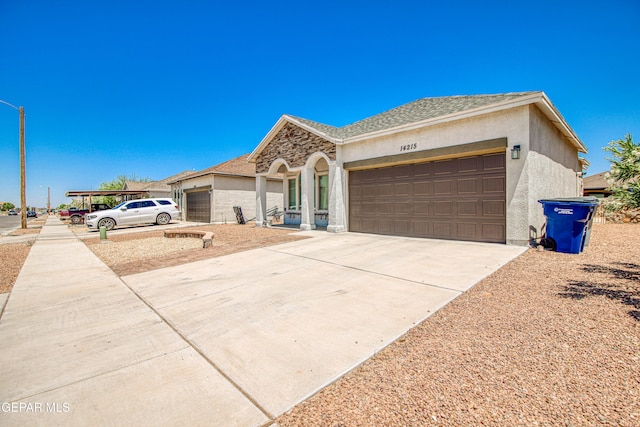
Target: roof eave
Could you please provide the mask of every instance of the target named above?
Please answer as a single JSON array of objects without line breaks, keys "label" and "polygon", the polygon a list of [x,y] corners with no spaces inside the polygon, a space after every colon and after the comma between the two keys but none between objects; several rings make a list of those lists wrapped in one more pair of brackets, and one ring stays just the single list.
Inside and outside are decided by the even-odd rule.
[{"label": "roof eave", "polygon": [[492,104],[468,110],[453,113],[403,125],[346,138],[343,140],[344,144],[380,137],[391,135],[396,133],[409,131],[435,125],[479,116],[531,104],[536,104],[550,120],[563,134],[579,152],[586,153],[587,149],[564,119],[550,101],[544,92],[534,92],[529,95],[526,95],[514,100],[510,100]]},{"label": "roof eave", "polygon": [[255,178],[255,175],[251,174],[234,173],[230,172],[212,171],[208,171],[210,172],[197,173],[176,181],[173,181],[169,184],[176,184],[181,183],[188,180],[202,177],[212,175],[229,176],[244,177]]},{"label": "roof eave", "polygon": [[571,143],[579,152],[586,154],[588,150],[584,144],[573,130],[568,124],[557,109],[551,102],[545,93],[541,92],[540,100],[535,103],[538,107]]},{"label": "roof eave", "polygon": [[459,120],[469,118],[526,105],[530,104],[540,97],[541,92],[535,92],[530,95],[523,96],[515,100],[504,101],[471,109],[431,118],[394,127],[346,138],[344,139],[344,143],[348,143],[360,141],[377,137],[387,136],[393,134],[418,129],[425,127]]}]

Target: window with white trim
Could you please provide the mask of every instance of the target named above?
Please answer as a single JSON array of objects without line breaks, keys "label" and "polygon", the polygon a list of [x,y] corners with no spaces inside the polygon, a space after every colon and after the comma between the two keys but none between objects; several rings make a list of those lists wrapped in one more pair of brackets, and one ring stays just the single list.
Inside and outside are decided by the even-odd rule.
[{"label": "window with white trim", "polygon": [[318,174],[316,181],[316,187],[315,191],[316,195],[316,206],[318,210],[328,210],[329,194],[329,185],[328,174]]}]

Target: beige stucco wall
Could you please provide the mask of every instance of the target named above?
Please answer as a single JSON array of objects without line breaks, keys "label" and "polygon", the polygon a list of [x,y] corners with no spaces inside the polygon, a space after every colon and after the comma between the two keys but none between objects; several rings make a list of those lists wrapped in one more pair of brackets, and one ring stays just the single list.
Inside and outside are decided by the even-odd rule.
[{"label": "beige stucco wall", "polygon": [[[187,191],[205,187],[211,187],[211,223],[234,223],[236,219],[233,206],[241,206],[246,220],[254,217],[256,208],[255,177],[211,175],[204,176],[182,181],[182,190]],[[267,206],[269,210],[276,205],[282,211],[283,203],[283,194],[282,181],[276,180],[268,180]],[[186,218],[187,202],[184,196],[182,208],[182,219]]]},{"label": "beige stucco wall", "polygon": [[[255,217],[256,207],[255,178],[251,177],[236,177],[216,176],[214,184],[211,222],[218,223],[236,222],[236,219],[233,207],[237,205],[241,207],[246,220]],[[267,209],[271,209],[276,205],[281,211],[283,207],[283,192],[282,181],[267,180]]]},{"label": "beige stucco wall", "polygon": [[577,149],[568,143],[564,136],[549,121],[539,109],[534,106],[530,106],[530,139],[529,150],[525,158],[526,169],[528,174],[528,224],[534,228],[539,238],[542,234],[545,220],[541,204],[537,200],[561,197],[575,197],[580,195],[580,180],[577,174],[580,170]]},{"label": "beige stucco wall", "polygon": [[505,111],[497,112],[480,117],[465,119],[401,133],[345,144],[342,150],[342,161],[347,162],[406,153],[401,147],[416,144],[409,152],[440,148],[500,138],[507,137],[510,144],[522,144],[529,138],[526,132],[527,114],[527,107],[521,107]]}]

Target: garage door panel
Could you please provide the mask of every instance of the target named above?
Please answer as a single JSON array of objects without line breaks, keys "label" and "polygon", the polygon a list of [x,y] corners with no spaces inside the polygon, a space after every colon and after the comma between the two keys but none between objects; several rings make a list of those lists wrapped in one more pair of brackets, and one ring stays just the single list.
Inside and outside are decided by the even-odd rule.
[{"label": "garage door panel", "polygon": [[411,184],[408,182],[402,182],[400,183],[396,183],[394,186],[394,195],[395,197],[399,197],[406,196],[407,197],[411,195]]},{"label": "garage door panel", "polygon": [[500,200],[484,200],[482,206],[482,210],[483,216],[490,216],[505,217],[505,202]]},{"label": "garage door panel", "polygon": [[379,215],[384,215],[393,216],[394,214],[394,209],[395,205],[394,203],[390,201],[388,202],[378,201],[375,206],[375,213]]},{"label": "garage door panel", "polygon": [[482,240],[488,242],[498,243],[502,243],[506,240],[505,226],[502,224],[492,224],[482,224]]},{"label": "garage door panel", "polygon": [[474,223],[457,223],[457,238],[463,240],[474,240],[478,238],[478,224]]},{"label": "garage door panel", "polygon": [[477,194],[479,189],[478,182],[478,178],[468,178],[464,179],[458,179],[457,184],[458,194],[463,195],[468,195]]},{"label": "garage door panel", "polygon": [[376,233],[383,234],[393,234],[393,223],[394,223],[393,219],[378,219],[375,224]]},{"label": "garage door panel", "polygon": [[377,188],[376,196],[379,197],[393,197],[394,193],[394,184],[392,183],[384,183],[386,184],[379,185]]},{"label": "garage door panel", "polygon": [[376,227],[376,222],[375,218],[365,218],[362,222],[362,227],[364,232],[372,233],[375,231]]},{"label": "garage door panel", "polygon": [[394,205],[394,213],[397,217],[398,216],[402,215],[407,216],[411,214],[411,202],[408,200],[404,201],[397,201]]},{"label": "garage door panel", "polygon": [[412,235],[416,237],[429,237],[433,236],[431,229],[431,222],[427,221],[415,220],[415,218],[412,222],[413,233]]},{"label": "garage door panel", "polygon": [[414,200],[413,203],[413,210],[414,216],[426,216],[430,214],[429,208],[430,208],[431,203],[428,201],[420,201]]},{"label": "garage door panel", "polygon": [[433,237],[452,239],[455,237],[452,233],[452,224],[448,222],[433,222]]},{"label": "garage door panel", "polygon": [[453,163],[455,160],[443,160],[441,161],[437,161],[433,162],[434,166],[434,175],[450,175],[454,173],[454,169],[457,165]]},{"label": "garage door panel", "polygon": [[434,195],[440,196],[445,195],[452,195],[453,191],[453,182],[450,180],[439,180],[434,182]]},{"label": "garage door panel", "polygon": [[430,163],[424,163],[412,165],[414,166],[414,174],[413,176],[418,179],[425,177],[433,176],[434,172],[433,162],[428,162]]},{"label": "garage door panel", "polygon": [[505,193],[506,181],[504,176],[493,176],[489,177],[484,177],[482,180],[482,187],[484,193]]},{"label": "garage door panel", "polygon": [[453,214],[453,210],[452,205],[454,204],[450,201],[445,201],[439,200],[441,201],[433,201],[433,214],[436,216],[450,216]]},{"label": "garage door panel", "polygon": [[362,186],[361,197],[364,198],[375,198],[377,195],[377,187],[374,185],[368,184]]},{"label": "garage door panel", "polygon": [[472,172],[476,172],[480,170],[482,166],[479,161],[479,157],[475,156],[473,157],[469,157],[457,159],[457,169],[458,173]]},{"label": "garage door panel", "polygon": [[433,182],[429,181],[418,181],[420,182],[415,182],[413,186],[414,192],[414,196],[431,196],[433,193]]},{"label": "garage door panel", "polygon": [[211,214],[211,198],[208,190],[206,191],[199,191],[186,193],[186,203],[187,201],[186,217],[187,221],[210,223]]},{"label": "garage door panel", "polygon": [[413,165],[406,165],[404,166],[400,166],[393,168],[391,168],[393,172],[391,176],[394,180],[412,177],[414,172],[413,171]]},{"label": "garage door panel", "polygon": [[376,213],[376,204],[375,199],[370,199],[372,200],[366,200],[361,203],[361,210],[362,210],[361,214],[364,216],[371,215],[375,215]]},{"label": "garage door panel", "polygon": [[[415,164],[350,172],[350,195],[349,202],[350,230],[355,231],[421,237],[494,242],[505,242],[506,205],[505,152],[495,154],[474,156]],[[362,176],[367,176],[366,184]]]},{"label": "garage door panel", "polygon": [[478,216],[479,212],[478,205],[479,205],[478,200],[473,199],[471,200],[461,200],[457,201],[457,212],[459,216]]},{"label": "garage door panel", "polygon": [[410,222],[407,218],[407,220],[395,220],[394,223],[394,235],[407,235],[410,231]]},{"label": "garage door panel", "polygon": [[483,164],[483,170],[486,171],[505,170],[505,153],[497,153],[499,154],[494,154],[482,156]]}]

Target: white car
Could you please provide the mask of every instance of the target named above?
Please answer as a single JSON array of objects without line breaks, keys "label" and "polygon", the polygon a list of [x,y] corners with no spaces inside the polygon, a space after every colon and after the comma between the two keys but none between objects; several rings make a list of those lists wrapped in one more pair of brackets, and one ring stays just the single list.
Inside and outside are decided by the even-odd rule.
[{"label": "white car", "polygon": [[112,230],[115,226],[153,223],[162,225],[167,224],[172,220],[177,219],[179,215],[179,209],[176,203],[172,199],[158,198],[140,199],[123,202],[112,209],[90,213],[86,215],[85,222],[89,229],[98,229],[103,226],[108,230]]}]

